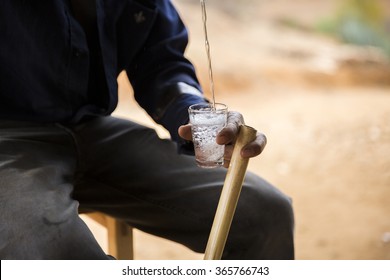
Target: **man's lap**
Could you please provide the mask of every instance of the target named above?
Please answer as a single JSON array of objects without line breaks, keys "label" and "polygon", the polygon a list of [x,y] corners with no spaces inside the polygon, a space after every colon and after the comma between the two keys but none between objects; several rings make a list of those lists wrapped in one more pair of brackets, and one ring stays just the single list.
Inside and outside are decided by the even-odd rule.
[{"label": "man's lap", "polygon": [[[225,169],[206,170],[197,167],[192,157],[177,154],[175,144],[169,140],[160,139],[153,130],[128,121],[109,117],[96,119],[80,125],[50,125],[42,126],[28,125],[8,127],[0,123],[0,153],[1,157],[0,170],[8,179],[0,185],[0,192],[7,192],[9,188],[19,190],[26,180],[30,192],[34,194],[29,198],[37,200],[23,206],[32,208],[17,212],[20,217],[37,208],[37,202],[46,205],[46,200],[56,202],[56,208],[46,208],[46,214],[58,217],[67,213],[72,225],[79,230],[81,235],[87,234],[76,217],[77,208],[57,206],[57,200],[64,202],[63,205],[72,205],[70,194],[80,203],[80,208],[88,210],[98,210],[126,220],[135,227],[182,243],[197,251],[204,250],[225,175]],[[232,229],[238,239],[231,242],[238,245],[245,237],[237,233],[258,226],[254,224],[262,221],[264,227],[273,220],[270,210],[277,201],[285,201],[286,197],[262,179],[248,172]],[[5,167],[6,157],[20,159],[12,163],[17,166],[17,172]],[[12,198],[3,198],[9,201],[13,199],[23,201],[26,194],[20,193]],[[3,211],[12,204],[6,203],[1,206]],[[49,199],[46,195],[54,192],[54,199]],[[47,180],[34,183],[37,178]],[[100,256],[98,250],[90,250]],[[22,203],[16,202],[14,208]]]}]

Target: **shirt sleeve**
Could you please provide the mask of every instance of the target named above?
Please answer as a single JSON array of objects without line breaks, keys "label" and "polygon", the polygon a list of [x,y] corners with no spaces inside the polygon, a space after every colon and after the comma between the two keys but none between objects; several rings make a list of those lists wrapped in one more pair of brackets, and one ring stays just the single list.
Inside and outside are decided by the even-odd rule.
[{"label": "shirt sleeve", "polygon": [[188,43],[188,34],[186,28],[176,10],[169,0],[153,0],[156,14],[154,23],[142,48],[133,61],[126,70],[134,91],[135,99],[156,122],[164,126],[170,133],[173,140],[183,145],[183,142],[178,135],[177,131],[179,126],[188,122],[188,108],[191,104],[208,102],[203,96],[201,87],[196,76],[194,67],[191,63],[184,55],[185,50]]}]

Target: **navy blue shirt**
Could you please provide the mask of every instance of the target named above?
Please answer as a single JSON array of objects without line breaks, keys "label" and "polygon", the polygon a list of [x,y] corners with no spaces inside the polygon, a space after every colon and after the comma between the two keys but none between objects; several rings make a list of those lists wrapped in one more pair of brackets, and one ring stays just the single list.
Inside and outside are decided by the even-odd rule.
[{"label": "navy blue shirt", "polygon": [[205,102],[193,67],[183,54],[188,42],[187,32],[177,12],[169,0],[96,0],[98,50],[89,48],[86,33],[74,16],[67,0],[48,0],[36,1],[14,0],[1,0],[0,5],[0,119],[45,122],[77,123],[94,116],[110,115],[117,106],[117,77],[120,72],[125,70],[133,87],[136,100],[156,121],[166,127],[174,140],[178,139],[177,128],[188,121],[187,109],[192,103]]}]

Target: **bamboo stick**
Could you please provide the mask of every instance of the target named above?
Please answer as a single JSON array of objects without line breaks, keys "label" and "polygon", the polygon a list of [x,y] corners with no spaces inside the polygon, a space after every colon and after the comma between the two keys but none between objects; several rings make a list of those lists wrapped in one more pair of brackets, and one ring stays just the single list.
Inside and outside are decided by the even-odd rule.
[{"label": "bamboo stick", "polygon": [[241,157],[240,152],[243,146],[252,141],[256,138],[256,130],[248,126],[242,125],[240,128],[239,134],[234,148],[231,160],[222,191],[209,237],[205,253],[204,260],[217,260],[221,259],[227,238],[238,201],[249,160],[248,158],[245,159]]}]

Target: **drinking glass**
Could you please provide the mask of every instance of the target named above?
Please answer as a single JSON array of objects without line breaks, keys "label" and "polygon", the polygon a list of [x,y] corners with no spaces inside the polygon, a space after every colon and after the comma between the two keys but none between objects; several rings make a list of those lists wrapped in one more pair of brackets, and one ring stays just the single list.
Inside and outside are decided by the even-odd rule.
[{"label": "drinking glass", "polygon": [[195,151],[195,158],[198,166],[205,168],[211,168],[221,166],[223,165],[224,151],[224,145],[220,145],[216,143],[216,137],[217,135],[227,123],[227,117],[228,109],[225,104],[215,103],[215,107],[211,104],[201,103],[203,104],[196,104],[189,107],[189,118],[192,125],[192,135]]}]

